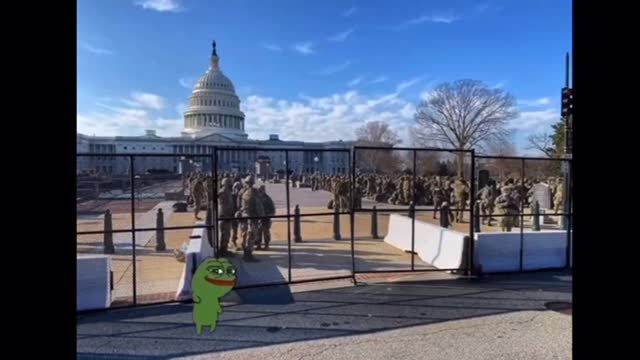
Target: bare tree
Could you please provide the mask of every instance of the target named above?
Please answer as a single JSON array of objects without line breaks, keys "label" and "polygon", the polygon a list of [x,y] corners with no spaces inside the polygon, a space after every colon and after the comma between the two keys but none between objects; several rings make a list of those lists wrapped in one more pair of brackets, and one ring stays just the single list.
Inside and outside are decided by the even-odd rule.
[{"label": "bare tree", "polygon": [[518,155],[516,147],[512,140],[504,140],[498,141],[488,141],[482,152],[489,155],[502,156],[516,156]]},{"label": "bare tree", "polygon": [[553,143],[553,139],[551,135],[546,133],[542,133],[540,134],[534,134],[530,135],[527,139],[528,143],[527,149],[532,150],[536,150],[541,152],[547,157],[551,158],[556,156],[556,149]]},{"label": "bare tree", "polygon": [[[438,85],[431,93],[427,99],[419,104],[415,116],[416,125],[414,129],[416,141],[425,145],[430,144],[441,144],[461,150],[475,148],[481,149],[490,142],[506,141],[512,133],[507,129],[508,122],[518,116],[514,97],[503,89],[492,89],[479,81],[466,79]],[[458,175],[463,175],[464,161],[464,153],[458,153]]]},{"label": "bare tree", "polygon": [[[359,150],[357,156],[357,164],[358,168],[365,171],[388,172],[393,172],[398,171],[401,162],[398,156],[390,149],[395,145],[401,143],[399,136],[388,124],[380,121],[371,121],[356,129],[356,145],[361,146],[372,146],[384,148],[373,150]],[[383,149],[388,147],[389,150]]]},{"label": "bare tree", "polygon": [[372,143],[380,143],[378,144],[393,146],[402,143],[397,133],[392,129],[391,129],[387,123],[379,121],[371,121],[356,129],[356,138],[360,141]]}]

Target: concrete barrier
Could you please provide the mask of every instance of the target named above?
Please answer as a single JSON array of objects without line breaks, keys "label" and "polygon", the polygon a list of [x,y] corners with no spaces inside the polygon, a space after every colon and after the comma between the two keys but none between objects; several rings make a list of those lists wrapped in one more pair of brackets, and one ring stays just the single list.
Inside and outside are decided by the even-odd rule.
[{"label": "concrete barrier", "polygon": [[[464,238],[468,235],[459,232],[418,220],[415,220],[415,233],[414,250],[420,259],[437,268],[444,269],[455,269],[459,268],[461,264],[464,246]],[[388,231],[384,241],[404,251],[411,251],[411,218],[397,214],[391,214],[389,217]]]},{"label": "concrete barrier", "polygon": [[[464,239],[468,234],[445,228],[416,219],[414,250],[420,259],[433,266],[440,269],[450,269],[459,268],[463,259],[464,245]],[[520,232],[486,232],[475,234],[474,265],[480,265],[484,273],[512,272],[520,270]],[[537,270],[551,268],[561,268],[566,266],[567,236],[566,231],[560,230],[524,231],[522,270]],[[383,241],[403,251],[411,251],[411,218],[397,214],[390,214],[389,219],[388,232]],[[570,266],[572,266],[573,245],[570,255]],[[573,243],[573,231],[569,242]]]},{"label": "concrete barrier", "polygon": [[[483,272],[511,272],[520,270],[520,251],[521,241],[519,232],[506,233],[502,232],[475,233],[475,244],[474,263],[482,266]],[[565,230],[544,230],[542,231],[530,231],[524,232],[522,266],[523,270],[537,270],[551,268],[561,268],[566,266],[566,257],[567,235]]]},{"label": "concrete barrier", "polygon": [[[196,269],[205,258],[212,257],[215,255],[214,248],[209,244],[207,232],[205,228],[197,228],[192,231],[191,238],[187,249],[185,253],[185,261],[182,274],[175,297],[179,301],[191,298],[191,281]],[[204,225],[204,222],[201,221],[196,223],[196,225]]]},{"label": "concrete barrier", "polygon": [[111,257],[104,255],[77,255],[77,311],[109,308],[112,302],[111,289]]}]

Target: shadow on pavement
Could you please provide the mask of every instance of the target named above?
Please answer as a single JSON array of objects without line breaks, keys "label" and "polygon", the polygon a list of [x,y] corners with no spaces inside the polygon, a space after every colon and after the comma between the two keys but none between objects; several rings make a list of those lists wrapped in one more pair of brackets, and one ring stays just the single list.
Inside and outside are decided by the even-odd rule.
[{"label": "shadow on pavement", "polygon": [[549,302],[572,302],[572,276],[570,272],[543,272],[510,275],[496,275],[478,280],[453,280],[407,281],[400,283],[378,283],[297,293],[293,295],[296,302],[284,305],[236,303],[224,306],[221,319],[215,332],[196,335],[192,319],[192,306],[188,304],[173,304],[144,308],[124,309],[77,316],[77,345],[78,359],[164,359],[302,341],[363,334],[427,324],[521,311],[547,311],[545,304]]}]

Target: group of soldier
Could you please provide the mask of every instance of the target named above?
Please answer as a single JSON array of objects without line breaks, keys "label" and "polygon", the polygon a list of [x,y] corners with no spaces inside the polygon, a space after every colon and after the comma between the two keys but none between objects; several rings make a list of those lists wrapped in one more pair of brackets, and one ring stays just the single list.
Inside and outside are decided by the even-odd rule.
[{"label": "group of soldier", "polygon": [[[471,200],[469,183],[463,177],[410,175],[402,174],[396,176],[373,174],[357,174],[354,185],[355,207],[360,209],[363,197],[376,202],[398,205],[432,206],[433,218],[437,220],[440,209],[452,209],[444,214],[453,222],[463,223],[463,214],[472,204],[479,203],[482,223],[492,227],[493,215],[498,215],[498,222],[503,231],[509,231],[519,225],[521,209],[533,207],[534,184],[547,183],[551,194],[551,208],[556,213],[562,213],[563,195],[563,178],[528,178],[523,181],[505,177],[488,181],[477,193],[475,201]],[[213,186],[213,176],[201,174],[189,174],[184,187],[189,189],[188,204],[193,205],[194,215],[198,220],[200,211],[213,201],[213,191],[217,191],[217,215],[220,220],[220,256],[233,256],[233,249],[244,252],[243,261],[258,261],[253,255],[254,249],[268,249],[271,239],[271,219],[263,217],[275,215],[275,207],[263,184],[256,189],[254,175],[248,175],[243,180],[240,174],[223,173],[217,185]],[[312,191],[325,190],[333,195],[327,208],[348,211],[351,207],[351,182],[349,176],[320,174],[302,175],[294,179],[311,187]],[[238,230],[242,243],[238,244]]]},{"label": "group of soldier", "polygon": [[[359,209],[363,197],[376,202],[407,206],[412,203],[417,206],[433,206],[433,218],[437,220],[438,212],[442,207],[452,209],[448,214],[450,221],[463,222],[463,214],[472,204],[470,197],[470,184],[462,177],[434,176],[414,176],[405,174],[398,176],[371,174],[358,174],[354,185],[355,205]],[[519,224],[519,216],[521,208],[529,208],[533,207],[534,184],[543,183],[549,186],[551,209],[556,213],[562,213],[563,195],[563,178],[528,178],[523,181],[505,177],[497,179],[489,181],[479,190],[474,203],[478,203],[481,211],[482,223],[492,227],[493,215],[499,215],[499,222],[503,231],[509,231]],[[347,210],[350,206],[350,180],[348,176],[333,175],[312,175],[310,183],[312,190],[324,190],[333,193],[333,198],[328,205],[329,209],[335,206]]]},{"label": "group of soldier", "polygon": [[[213,191],[217,192],[217,215],[220,220],[219,223],[220,257],[230,257],[234,256],[233,250],[243,251],[243,260],[249,262],[257,262],[258,260],[253,254],[254,250],[268,249],[271,241],[271,220],[269,216],[275,215],[275,206],[273,200],[266,192],[265,185],[254,187],[255,179],[253,175],[248,175],[243,180],[240,174],[223,173],[215,187],[213,185],[213,176],[201,174],[190,174],[185,183],[185,187],[189,189],[188,203],[194,207],[194,216],[199,220],[199,212],[209,204],[213,203]],[[238,245],[238,230],[240,230],[241,243]]]}]

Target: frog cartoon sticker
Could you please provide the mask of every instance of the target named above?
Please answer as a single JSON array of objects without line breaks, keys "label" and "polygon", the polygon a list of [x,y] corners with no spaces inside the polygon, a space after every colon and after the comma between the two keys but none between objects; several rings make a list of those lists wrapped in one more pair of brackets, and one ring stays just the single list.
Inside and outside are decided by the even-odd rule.
[{"label": "frog cartoon sticker", "polygon": [[223,258],[218,259],[208,258],[197,269],[192,279],[192,289],[194,305],[193,314],[193,318],[196,325],[197,334],[201,334],[204,326],[209,326],[212,333],[215,329],[219,316],[222,312],[222,308],[220,304],[220,299],[232,290],[236,282],[236,269],[227,259]]}]

